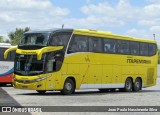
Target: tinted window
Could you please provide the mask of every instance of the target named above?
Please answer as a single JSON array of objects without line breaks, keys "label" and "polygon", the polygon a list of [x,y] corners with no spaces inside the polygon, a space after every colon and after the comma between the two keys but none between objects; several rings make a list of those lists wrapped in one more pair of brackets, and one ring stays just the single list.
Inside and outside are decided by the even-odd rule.
[{"label": "tinted window", "polygon": [[79,52],[87,52],[88,50],[88,37],[84,36],[76,35],[74,35],[71,40],[68,50],[68,53]]},{"label": "tinted window", "polygon": [[140,55],[147,56],[148,56],[148,44],[146,43],[140,43]]},{"label": "tinted window", "polygon": [[42,74],[44,71],[43,72],[44,68],[45,60],[46,54],[44,54],[43,53],[42,58],[41,60],[37,60],[37,55],[30,55],[16,54],[15,59],[15,66],[14,64],[15,73],[19,75],[35,75]]},{"label": "tinted window", "polygon": [[116,40],[112,39],[103,39],[104,44],[103,45],[103,51],[106,53],[116,53]]},{"label": "tinted window", "polygon": [[56,71],[60,70],[64,57],[64,56],[63,52],[59,51],[60,52],[51,52],[47,54],[46,64],[45,68],[45,72],[49,72]]},{"label": "tinted window", "polygon": [[0,61],[4,61],[4,51],[8,48],[0,48]]},{"label": "tinted window", "polygon": [[10,51],[12,52],[9,52],[10,57],[10,61],[14,61],[15,55],[15,51]]},{"label": "tinted window", "polygon": [[137,42],[130,41],[130,54],[133,55],[139,55],[139,43]]},{"label": "tinted window", "polygon": [[9,61],[14,61],[15,55],[15,51],[12,51],[8,53],[7,58],[6,60],[4,58],[4,54],[5,50],[9,49],[7,48],[0,48],[0,61]]},{"label": "tinted window", "polygon": [[26,33],[28,34],[24,34],[23,39],[22,37],[21,41],[19,45],[39,45],[46,46],[48,41],[49,35],[49,33]]},{"label": "tinted window", "polygon": [[149,56],[155,55],[157,50],[156,45],[154,44],[149,44]]},{"label": "tinted window", "polygon": [[102,39],[101,38],[91,37],[90,36],[89,43],[89,51],[92,52],[102,52]]},{"label": "tinted window", "polygon": [[118,40],[117,43],[117,53],[122,54],[129,54],[129,42],[127,41],[122,40]]},{"label": "tinted window", "polygon": [[54,46],[65,46],[66,47],[68,43],[70,36],[71,36],[71,32],[59,32],[54,34],[51,36],[51,37],[49,45]]}]

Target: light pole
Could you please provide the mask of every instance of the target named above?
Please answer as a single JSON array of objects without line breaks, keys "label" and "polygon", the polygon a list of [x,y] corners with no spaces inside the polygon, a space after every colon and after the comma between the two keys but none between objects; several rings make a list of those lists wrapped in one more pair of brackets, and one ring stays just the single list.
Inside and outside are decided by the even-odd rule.
[{"label": "light pole", "polygon": [[153,34],[153,37],[155,41],[155,34]]}]

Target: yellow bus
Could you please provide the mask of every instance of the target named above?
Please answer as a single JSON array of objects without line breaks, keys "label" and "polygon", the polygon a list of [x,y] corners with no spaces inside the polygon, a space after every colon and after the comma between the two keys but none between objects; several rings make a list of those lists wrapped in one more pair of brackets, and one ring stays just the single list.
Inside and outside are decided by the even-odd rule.
[{"label": "yellow bus", "polygon": [[98,89],[101,91],[105,91],[109,89],[119,89],[128,92],[141,90],[143,88],[156,85],[157,73],[158,56],[158,52],[157,48],[156,41],[152,40],[147,40],[138,38],[134,38],[120,35],[112,34],[111,32],[107,32],[95,30],[79,29],[54,29],[56,30],[44,31],[36,31],[26,32],[17,47],[11,48],[5,51],[4,58],[7,58],[7,53],[13,50],[16,50],[14,70],[14,77],[13,84],[14,88],[22,89],[35,90],[39,93],[44,93],[47,91],[61,91],[62,94],[71,94],[75,92],[75,89]]}]

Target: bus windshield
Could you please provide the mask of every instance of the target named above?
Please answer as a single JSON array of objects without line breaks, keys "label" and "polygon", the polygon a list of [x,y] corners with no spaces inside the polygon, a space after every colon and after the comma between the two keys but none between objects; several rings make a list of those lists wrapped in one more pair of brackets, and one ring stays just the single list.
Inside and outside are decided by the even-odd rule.
[{"label": "bus windshield", "polygon": [[28,34],[24,34],[23,39],[22,37],[21,41],[19,45],[35,45],[46,46],[49,38],[50,33],[26,33]]},{"label": "bus windshield", "polygon": [[43,55],[41,60],[37,60],[37,56],[35,55],[27,55],[17,54],[15,58],[15,73],[21,75],[33,75],[42,74],[44,69],[44,65],[46,54]]}]

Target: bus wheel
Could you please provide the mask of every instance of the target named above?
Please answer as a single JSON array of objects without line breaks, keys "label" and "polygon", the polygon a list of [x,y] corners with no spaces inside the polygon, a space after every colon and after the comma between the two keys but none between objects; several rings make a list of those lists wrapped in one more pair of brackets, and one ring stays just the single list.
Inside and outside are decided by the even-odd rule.
[{"label": "bus wheel", "polygon": [[136,79],[133,85],[133,91],[137,91],[141,90],[142,86],[142,83],[140,78],[136,78]]},{"label": "bus wheel", "polygon": [[74,93],[75,89],[75,85],[72,79],[67,78],[64,84],[63,90],[60,92],[64,95],[66,95]]},{"label": "bus wheel", "polygon": [[111,88],[110,91],[111,92],[115,92],[116,89],[115,88]]},{"label": "bus wheel", "polygon": [[127,78],[125,84],[124,91],[127,92],[131,92],[132,90],[132,82],[131,78]]},{"label": "bus wheel", "polygon": [[45,94],[46,92],[46,90],[35,90],[40,94]]},{"label": "bus wheel", "polygon": [[11,83],[10,86],[13,87],[13,83]]}]

